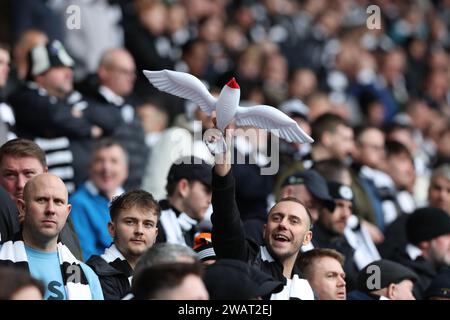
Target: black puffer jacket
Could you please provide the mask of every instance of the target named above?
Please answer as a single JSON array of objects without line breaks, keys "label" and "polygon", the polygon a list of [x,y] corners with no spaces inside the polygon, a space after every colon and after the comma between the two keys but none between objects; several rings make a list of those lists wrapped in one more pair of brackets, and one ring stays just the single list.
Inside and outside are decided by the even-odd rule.
[{"label": "black puffer jacket", "polygon": [[129,294],[131,289],[130,283],[126,274],[121,271],[116,269],[109,264],[102,258],[99,256],[95,255],[90,257],[90,258],[86,263],[92,268],[99,278],[105,300],[119,300]]},{"label": "black puffer jacket", "polygon": [[[219,177],[213,170],[212,189],[212,198],[213,212],[211,219],[213,225],[212,232],[212,240],[215,252],[218,259],[226,258],[240,260],[246,262],[251,265],[270,275],[276,280],[281,281],[287,285],[287,280],[283,274],[283,267],[281,263],[272,257],[265,246],[259,246],[253,241],[247,238],[241,221],[239,211],[234,197],[235,193],[235,181],[231,170],[225,177]],[[286,295],[291,299],[302,299],[305,293],[313,291],[303,277],[297,266],[294,266],[292,273],[292,278],[295,279],[295,285],[302,288],[300,291],[292,290]],[[283,292],[290,290],[286,285]]]}]

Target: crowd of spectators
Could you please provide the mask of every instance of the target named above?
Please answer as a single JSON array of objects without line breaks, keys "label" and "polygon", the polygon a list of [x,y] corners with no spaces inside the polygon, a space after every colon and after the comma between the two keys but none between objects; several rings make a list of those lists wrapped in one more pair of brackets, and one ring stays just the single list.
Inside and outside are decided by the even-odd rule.
[{"label": "crowd of spectators", "polygon": [[[34,298],[55,299],[255,299],[450,299],[450,14],[450,0],[347,0],[337,1],[315,0],[73,0],[69,1],[11,0],[0,5],[0,279],[2,299]],[[268,104],[288,114],[315,141],[311,144],[280,142],[273,155],[274,136],[262,131],[250,138],[237,132],[228,151],[246,163],[218,164],[203,140],[203,134],[216,125],[195,103],[157,91],[141,71],[163,69],[187,72],[202,80],[214,95],[234,76],[240,85],[242,106]],[[275,175],[260,174],[276,158],[280,167]],[[380,280],[370,284],[370,272],[381,270]],[[79,278],[71,276],[67,263],[77,266]],[[228,282],[218,286],[220,275],[229,274]],[[377,10],[367,10],[373,4]]]}]

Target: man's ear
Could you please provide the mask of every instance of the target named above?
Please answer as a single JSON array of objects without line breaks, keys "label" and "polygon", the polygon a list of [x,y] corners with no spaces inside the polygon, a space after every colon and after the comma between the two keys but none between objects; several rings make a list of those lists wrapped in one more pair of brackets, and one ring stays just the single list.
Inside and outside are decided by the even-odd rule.
[{"label": "man's ear", "polygon": [[309,230],[305,235],[304,239],[302,243],[302,245],[306,245],[310,243],[312,239],[313,234],[312,231]]},{"label": "man's ear", "polygon": [[16,204],[19,212],[19,221],[22,221],[25,216],[25,201],[22,199],[17,198],[16,200]]},{"label": "man's ear", "polygon": [[396,296],[396,285],[395,283],[391,283],[387,288],[387,298],[392,299],[390,300],[395,300]]},{"label": "man's ear", "polygon": [[113,224],[110,220],[110,222],[108,222],[108,231],[110,235],[114,240],[116,233],[114,222]]},{"label": "man's ear", "polygon": [[48,168],[46,165],[44,168],[44,173],[47,173],[48,172]]},{"label": "man's ear", "polygon": [[104,65],[100,65],[98,69],[97,74],[98,77],[101,82],[104,80],[107,75],[107,71]]},{"label": "man's ear", "polygon": [[177,186],[178,190],[180,194],[183,198],[187,197],[187,196],[189,192],[190,187],[189,185],[189,181],[186,179],[182,179],[178,181]]},{"label": "man's ear", "polygon": [[321,144],[322,144],[327,147],[328,146],[331,144],[331,132],[326,131],[324,132],[323,133],[321,139],[320,138]]}]

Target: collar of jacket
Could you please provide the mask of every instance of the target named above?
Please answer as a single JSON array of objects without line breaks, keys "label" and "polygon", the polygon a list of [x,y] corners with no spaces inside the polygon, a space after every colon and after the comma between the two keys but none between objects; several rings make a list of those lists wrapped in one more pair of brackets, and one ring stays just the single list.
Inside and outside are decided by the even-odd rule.
[{"label": "collar of jacket", "polygon": [[[269,252],[266,246],[260,246],[260,256],[262,261],[264,262],[271,263],[277,266],[280,270],[281,274],[283,274],[283,270],[284,268],[282,264],[277,260],[274,259]],[[303,278],[303,276],[299,269],[298,269],[296,264],[295,263],[291,274],[291,278],[295,275],[299,275],[299,278]]]},{"label": "collar of jacket", "polygon": [[166,199],[159,201],[159,204],[161,208],[161,210],[172,210],[175,214],[177,218],[179,224],[183,231],[184,232],[190,231],[192,228],[198,224],[198,221],[188,216],[186,213],[182,212],[170,204],[170,202]]},{"label": "collar of jacket", "polygon": [[[48,93],[45,89],[41,87],[35,82],[31,81],[27,81],[25,84],[25,86],[29,89],[37,91],[37,93],[41,96],[48,96],[50,97]],[[52,98],[56,99],[58,98],[54,97]]]},{"label": "collar of jacket", "polygon": [[332,232],[324,227],[322,223],[321,223],[319,219],[313,226],[312,230],[314,235],[314,237],[312,237],[320,240],[329,242],[330,241],[337,241],[345,238],[343,234],[337,234]]},{"label": "collar of jacket", "polygon": [[173,210],[177,217],[182,213],[182,212],[173,206],[172,206],[168,200],[169,199],[164,199],[159,201],[159,204],[161,208],[161,210],[167,210],[169,209]]},{"label": "collar of jacket", "polygon": [[354,253],[355,249],[350,245],[346,238],[344,234],[340,235],[332,233],[326,229],[317,222],[312,230],[314,235],[312,240],[314,247],[326,247],[330,246],[344,254],[344,255]]},{"label": "collar of jacket", "polygon": [[122,106],[125,102],[124,98],[116,94],[110,89],[104,86],[100,86],[98,90],[101,96],[108,102],[118,107]]},{"label": "collar of jacket", "polygon": [[422,256],[422,251],[416,246],[410,243],[408,243],[405,250],[410,259],[414,261],[415,260],[419,257]]},{"label": "collar of jacket", "polygon": [[[100,195],[106,198],[107,198],[104,194],[100,192],[100,191],[94,184],[91,180],[89,180],[85,182],[85,186],[87,190],[92,196],[96,196]],[[114,193],[113,198],[120,195],[126,191],[121,187],[120,187],[116,189]]]},{"label": "collar of jacket", "polygon": [[95,255],[90,257],[88,261],[85,263],[87,264],[93,269],[94,269],[95,273],[101,276],[107,276],[122,275],[127,276],[124,272],[113,267],[108,263],[100,256]]}]

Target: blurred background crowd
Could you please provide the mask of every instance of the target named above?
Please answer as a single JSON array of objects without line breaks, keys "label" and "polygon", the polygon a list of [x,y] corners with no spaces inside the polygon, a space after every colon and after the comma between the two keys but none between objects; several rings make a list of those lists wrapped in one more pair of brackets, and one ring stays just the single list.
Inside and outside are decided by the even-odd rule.
[{"label": "blurred background crowd", "polygon": [[[180,156],[194,155],[211,164],[212,157],[201,140],[201,133],[215,124],[193,103],[160,92],[149,84],[141,71],[166,69],[187,72],[201,79],[212,93],[217,93],[234,76],[240,85],[242,105],[266,104],[278,108],[293,118],[316,141],[311,145],[300,145],[281,141],[279,150],[280,170],[275,176],[261,176],[260,169],[268,165],[269,157],[261,142],[272,139],[264,132],[254,141],[235,136],[234,149],[252,161],[232,166],[236,182],[236,201],[248,235],[262,244],[261,227],[274,200],[293,195],[302,200],[325,231],[325,241],[314,246],[347,250],[330,239],[345,234],[338,224],[356,232],[363,225],[368,243],[364,248],[363,258],[345,270],[348,274],[381,257],[396,260],[418,228],[405,231],[406,217],[423,206],[438,208],[450,214],[450,0],[444,0],[331,0],[69,0],[13,0],[0,3],[0,145],[16,137],[34,140],[45,153],[48,168],[65,182],[74,205],[72,217],[85,259],[105,249],[112,239],[106,234],[97,250],[82,248],[92,235],[76,219],[77,205],[83,208],[84,194],[96,187],[107,203],[117,194],[140,187],[161,201],[170,195],[167,176],[172,163]],[[334,221],[324,221],[322,211],[330,195],[333,200],[350,200],[353,206]],[[313,169],[327,181],[350,187],[352,195],[348,197],[329,187],[328,197],[322,194],[314,176],[304,172]],[[450,266],[450,232],[443,230],[431,236],[447,236],[447,244],[434,264]],[[370,28],[369,17],[378,18],[365,10],[372,4],[379,8],[379,27]],[[198,221],[206,231],[210,226],[210,206]],[[355,252],[361,241],[347,234],[346,240]],[[425,289],[435,274],[423,285]],[[121,147],[113,148],[116,140]]]}]

